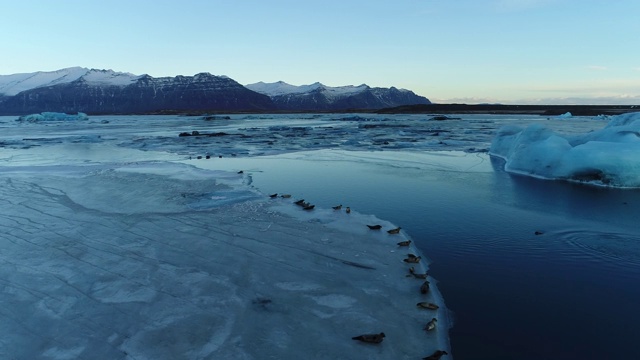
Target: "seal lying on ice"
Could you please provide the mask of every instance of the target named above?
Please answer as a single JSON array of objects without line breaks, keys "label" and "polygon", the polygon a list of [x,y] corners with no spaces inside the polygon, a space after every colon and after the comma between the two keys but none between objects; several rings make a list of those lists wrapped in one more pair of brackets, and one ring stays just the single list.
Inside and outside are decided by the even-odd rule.
[{"label": "seal lying on ice", "polygon": [[373,343],[377,344],[382,342],[385,336],[384,332],[382,332],[378,334],[365,334],[354,337],[351,338],[354,340],[358,340],[367,343]]}]

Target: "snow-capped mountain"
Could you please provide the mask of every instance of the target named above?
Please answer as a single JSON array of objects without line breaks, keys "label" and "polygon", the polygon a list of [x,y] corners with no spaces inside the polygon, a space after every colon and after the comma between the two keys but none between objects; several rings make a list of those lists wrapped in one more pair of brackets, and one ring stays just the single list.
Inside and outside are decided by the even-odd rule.
[{"label": "snow-capped mountain", "polygon": [[282,81],[279,81],[274,83],[268,83],[260,82],[246,85],[246,87],[252,90],[266,95],[272,97],[283,95],[298,94],[302,94],[311,92],[321,88],[332,96],[346,96],[360,92],[365,90],[368,86],[363,84],[359,86],[328,87],[318,82],[308,85],[295,86]]},{"label": "snow-capped mountain", "polygon": [[326,86],[318,82],[310,85],[296,86],[281,82],[267,84],[262,82],[243,86],[229,77],[202,73],[191,76],[162,77],[156,78],[149,75],[137,75],[109,70],[101,70],[78,67],[73,67],[55,71],[5,75],[0,75],[0,115],[20,115],[47,111],[72,113],[81,112],[92,114],[120,114],[194,111],[209,112],[224,112],[247,111],[259,112],[286,111],[330,111],[363,110],[418,104],[430,104],[429,100],[410,91],[392,88],[372,88],[366,85],[333,87]]},{"label": "snow-capped mountain", "polygon": [[308,85],[296,86],[281,81],[273,83],[260,82],[246,85],[247,88],[270,97],[279,109],[297,111],[364,109],[377,109],[404,105],[423,104],[430,104],[429,100],[410,91],[393,87],[389,88],[372,88],[367,85],[330,87],[318,82]]},{"label": "snow-capped mountain", "polygon": [[166,111],[271,111],[276,109],[269,97],[250,90],[226,76],[215,76],[208,73],[202,73],[191,76],[161,77],[157,78],[147,75],[135,75],[128,73],[74,67],[51,72],[43,72],[0,76],[0,114],[18,115],[48,111],[61,112],[82,112],[92,114],[113,114],[150,113]]},{"label": "snow-capped mountain", "polygon": [[55,71],[47,72],[26,73],[9,75],[0,75],[0,95],[11,96],[15,95],[21,92],[37,88],[52,86],[70,83],[78,80],[82,78],[87,84],[102,85],[127,86],[133,83],[140,77],[129,73],[116,72],[112,70],[104,70],[90,69],[79,67],[72,67]]}]

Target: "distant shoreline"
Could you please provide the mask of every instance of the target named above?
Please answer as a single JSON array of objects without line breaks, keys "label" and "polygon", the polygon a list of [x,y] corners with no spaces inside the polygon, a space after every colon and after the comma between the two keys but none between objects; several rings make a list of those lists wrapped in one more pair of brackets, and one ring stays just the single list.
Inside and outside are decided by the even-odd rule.
[{"label": "distant shoreline", "polygon": [[625,113],[640,111],[640,105],[512,105],[490,104],[471,105],[467,104],[416,104],[375,110],[369,109],[346,109],[338,111],[320,111],[316,110],[300,111],[238,111],[228,112],[217,110],[202,111],[166,110],[141,115],[172,115],[199,116],[207,114],[293,114],[354,113],[399,114],[486,114],[509,115],[530,115],[553,116],[561,115],[569,112],[575,116],[619,115]]},{"label": "distant shoreline", "polygon": [[[192,116],[238,114],[324,114],[333,113],[337,114],[346,113],[404,114],[485,114],[508,115],[530,115],[553,116],[561,115],[569,112],[575,116],[617,115],[632,112],[640,112],[640,105],[518,105],[484,104],[473,105],[465,104],[418,104],[416,105],[407,105],[389,108],[377,109],[351,109],[324,111],[313,110],[289,111],[232,111],[217,109],[200,110],[170,109],[139,113],[120,113],[116,112],[110,113],[98,113],[86,112],[89,116],[120,115],[169,115]],[[20,113],[21,114],[0,114],[0,116],[14,116],[29,115]]]},{"label": "distant shoreline", "polygon": [[631,112],[640,111],[640,105],[511,105],[489,104],[472,105],[464,104],[428,104],[426,105],[412,105],[383,109],[376,111],[376,113],[385,114],[439,113],[456,114],[485,114],[526,115],[528,114],[533,115],[554,116],[564,114],[569,112],[573,115],[578,116],[615,115]]}]

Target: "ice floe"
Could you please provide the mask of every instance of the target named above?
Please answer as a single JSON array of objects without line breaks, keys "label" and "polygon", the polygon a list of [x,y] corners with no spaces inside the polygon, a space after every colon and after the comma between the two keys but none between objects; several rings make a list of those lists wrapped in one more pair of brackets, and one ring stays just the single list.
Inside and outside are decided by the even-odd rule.
[{"label": "ice floe", "polygon": [[640,113],[630,113],[612,117],[607,125],[601,129],[581,134],[562,134],[540,124],[531,125],[525,128],[514,126],[505,126],[498,130],[490,149],[490,154],[505,159],[505,171],[547,179],[554,179],[583,182],[596,185],[620,187],[640,187]]},{"label": "ice floe", "polygon": [[18,117],[17,121],[33,122],[46,121],[69,121],[88,120],[87,114],[80,112],[76,114],[70,114],[54,112],[42,112],[44,113],[26,115]]},{"label": "ice floe", "polygon": [[[0,313],[0,327],[5,335],[0,352],[1,357],[66,359],[79,358],[137,359],[216,358],[258,359],[303,357],[324,358],[414,359],[448,347],[446,309],[435,285],[426,296],[419,291],[421,282],[409,276],[409,266],[402,261],[407,252],[418,253],[415,248],[399,248],[395,243],[409,238],[407,234],[390,235],[383,231],[370,231],[365,224],[376,222],[389,229],[397,226],[369,215],[319,208],[307,212],[294,204],[296,197],[272,199],[250,188],[246,174],[203,169],[172,160],[176,155],[116,147],[106,143],[98,143],[70,144],[41,144],[37,148],[9,149],[0,162],[0,225],[3,230],[0,257],[0,299],[4,306]],[[382,344],[364,344],[350,338],[368,332],[386,332],[386,338]],[[433,315],[442,322],[442,328],[427,334],[421,328]],[[423,300],[439,304],[441,309],[427,312],[414,305]],[[427,262],[416,264],[420,272],[428,271]],[[117,161],[108,161],[109,154],[117,156]]]},{"label": "ice floe", "polygon": [[[0,357],[15,358],[110,358],[119,359],[227,358],[250,359],[302,357],[335,358],[416,359],[448,347],[446,308],[433,278],[427,295],[420,294],[422,281],[409,273],[411,265],[419,275],[428,271],[428,260],[412,265],[403,261],[409,252],[427,258],[413,247],[399,247],[396,243],[412,239],[403,231],[393,236],[384,231],[401,226],[354,210],[349,214],[317,205],[311,212],[294,205],[298,197],[272,199],[250,187],[251,177],[244,172],[219,170],[258,161],[278,162],[272,155],[295,152],[304,157],[311,150],[318,161],[334,161],[346,152],[358,160],[380,162],[392,170],[399,157],[415,164],[415,171],[448,166],[437,159],[451,155],[421,155],[428,150],[487,152],[499,126],[540,124],[531,131],[531,139],[559,132],[572,147],[578,138],[588,143],[589,130],[599,130],[605,125],[601,118],[571,117],[557,121],[535,116],[505,117],[466,115],[454,120],[430,120],[431,115],[321,114],[303,115],[233,115],[213,122],[197,117],[161,116],[93,116],[86,121],[15,121],[15,117],[0,117],[0,199],[0,225],[3,230],[0,257],[0,300],[5,305],[0,312],[0,328],[6,336],[0,343]],[[634,135],[619,129],[635,127],[631,118],[615,117],[610,136],[632,140]],[[360,334],[386,332],[384,341],[377,345],[355,342],[351,338]],[[517,131],[506,129],[497,137],[504,148]],[[416,303],[426,301],[440,305],[439,311],[419,309]],[[433,316],[439,321],[435,331],[426,333],[422,329]],[[368,229],[366,224],[381,224],[381,232]],[[195,132],[220,136],[178,136]],[[561,138],[549,141],[561,149]],[[219,159],[236,159],[234,165]],[[417,151],[413,157],[403,150]]]}]

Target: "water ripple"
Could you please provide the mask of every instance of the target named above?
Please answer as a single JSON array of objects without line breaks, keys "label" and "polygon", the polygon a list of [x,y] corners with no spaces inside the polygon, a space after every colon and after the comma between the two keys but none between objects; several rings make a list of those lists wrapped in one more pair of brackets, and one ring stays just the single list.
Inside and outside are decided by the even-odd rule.
[{"label": "water ripple", "polygon": [[558,232],[557,235],[565,244],[569,245],[570,249],[574,256],[581,257],[590,260],[596,260],[609,263],[614,263],[621,266],[626,265],[640,266],[640,234],[625,233],[617,232],[605,232],[583,229],[569,230]]}]

